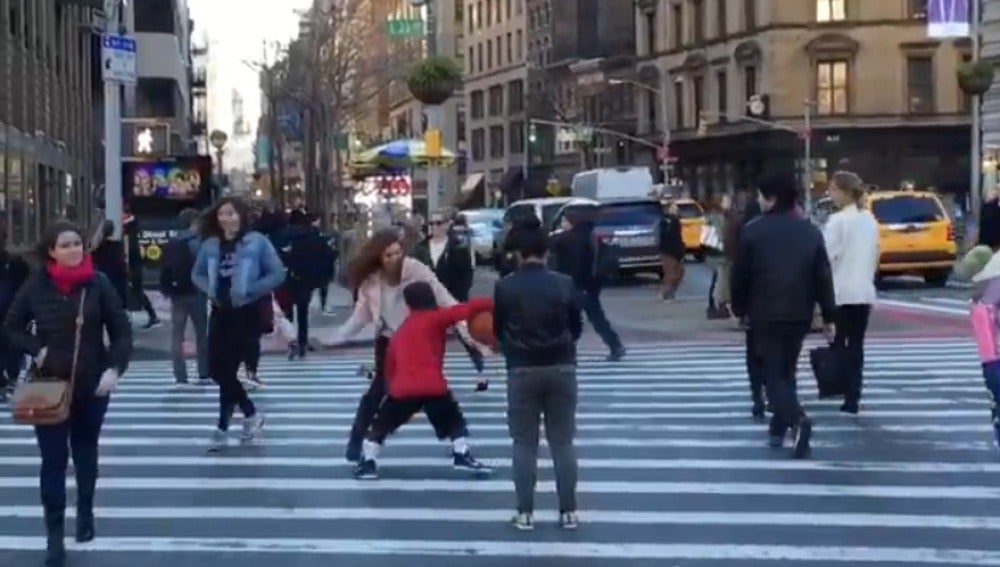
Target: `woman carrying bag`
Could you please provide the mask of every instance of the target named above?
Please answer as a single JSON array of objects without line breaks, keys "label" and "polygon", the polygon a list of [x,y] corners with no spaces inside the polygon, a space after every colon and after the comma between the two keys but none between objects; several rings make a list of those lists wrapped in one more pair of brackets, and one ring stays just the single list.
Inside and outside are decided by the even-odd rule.
[{"label": "woman carrying bag", "polygon": [[[43,268],[31,276],[15,297],[3,325],[3,331],[11,346],[29,354],[33,359],[28,381],[20,384],[15,392],[12,407],[15,422],[34,425],[41,457],[40,488],[47,534],[46,567],[61,567],[65,564],[64,523],[66,500],[66,472],[70,454],[73,458],[77,489],[76,541],[89,542],[95,537],[93,508],[98,468],[98,440],[111,393],[128,365],[132,351],[131,327],[120,297],[107,276],[95,270],[91,257],[85,253],[81,229],[67,221],[58,221],[48,229],[37,250],[44,263]],[[110,340],[109,346],[104,343],[105,330]],[[35,333],[27,331],[33,321]]]}]

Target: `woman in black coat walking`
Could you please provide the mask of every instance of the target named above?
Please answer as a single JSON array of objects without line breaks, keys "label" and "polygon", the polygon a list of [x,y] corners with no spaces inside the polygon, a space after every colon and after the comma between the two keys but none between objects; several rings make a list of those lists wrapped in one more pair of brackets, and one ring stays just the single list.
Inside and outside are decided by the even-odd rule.
[{"label": "woman in black coat walking", "polygon": [[[91,256],[85,253],[82,231],[69,221],[59,221],[50,226],[39,246],[42,268],[30,277],[14,298],[3,325],[3,332],[12,347],[31,355],[40,375],[74,382],[69,419],[59,424],[34,426],[41,457],[40,488],[47,534],[46,567],[63,567],[65,563],[64,524],[66,501],[66,475],[69,457],[73,457],[77,491],[76,537],[77,542],[89,542],[95,537],[93,508],[98,468],[98,440],[111,393],[128,365],[132,350],[131,327],[118,294],[107,277],[95,269]],[[106,330],[110,344],[103,342]],[[34,333],[29,330],[32,322],[35,327]]]}]

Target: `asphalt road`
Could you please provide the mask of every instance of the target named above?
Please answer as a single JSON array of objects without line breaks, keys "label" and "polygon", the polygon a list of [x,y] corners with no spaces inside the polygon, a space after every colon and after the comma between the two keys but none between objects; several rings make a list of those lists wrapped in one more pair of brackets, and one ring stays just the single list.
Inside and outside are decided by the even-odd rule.
[{"label": "asphalt road", "polygon": [[[516,532],[507,525],[513,506],[502,380],[496,380],[488,393],[473,394],[469,364],[456,354],[447,367],[470,422],[475,454],[497,468],[493,478],[479,481],[452,470],[446,452],[422,418],[410,424],[385,447],[381,481],[354,481],[341,459],[345,437],[363,381],[353,374],[361,358],[344,357],[292,362],[270,357],[262,364],[268,385],[253,396],[269,419],[262,444],[208,457],[204,451],[217,409],[214,389],[173,389],[165,362],[137,362],[115,396],[103,436],[97,541],[73,548],[72,567],[261,567],[280,564],[292,567],[467,567],[472,559],[479,567],[663,567],[828,566],[852,563],[899,567],[916,565],[979,566],[1000,565],[998,465],[975,349],[964,340],[900,341],[884,339],[868,345],[866,394],[860,418],[839,415],[836,401],[818,402],[803,358],[799,387],[817,426],[812,460],[797,461],[764,446],[764,426],[751,420],[740,345],[672,343],[653,348],[634,348],[626,362],[608,365],[589,353],[580,370],[579,433],[581,528],[567,533],[555,527],[551,464],[544,448],[540,470],[538,528],[532,533]],[[43,539],[37,492],[38,459],[32,432],[1,417],[0,425],[0,566],[38,566]]]}]

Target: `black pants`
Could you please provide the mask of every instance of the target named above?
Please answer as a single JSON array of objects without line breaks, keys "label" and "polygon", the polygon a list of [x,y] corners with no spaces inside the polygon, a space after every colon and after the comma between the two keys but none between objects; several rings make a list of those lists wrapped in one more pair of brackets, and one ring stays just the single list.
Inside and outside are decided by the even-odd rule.
[{"label": "black pants", "polygon": [[584,291],[579,294],[578,298],[580,306],[594,330],[601,338],[608,348],[614,351],[618,351],[623,347],[619,337],[612,327],[610,322],[607,317],[600,299],[600,288],[592,290]]},{"label": "black pants", "polygon": [[759,353],[755,350],[754,343],[756,334],[753,329],[747,329],[745,340],[746,349],[745,354],[745,361],[752,401],[755,405],[763,403],[764,399],[765,381],[763,373],[763,365]]},{"label": "black pants", "polygon": [[717,309],[716,301],[714,296],[716,287],[718,282],[719,272],[717,268],[713,270],[709,288],[708,293],[708,309],[712,311]]},{"label": "black pants", "polygon": [[836,332],[832,347],[837,353],[838,367],[842,375],[845,385],[845,401],[857,403],[861,398],[863,382],[864,350],[864,340],[869,320],[872,305],[864,304],[838,306],[835,320]]},{"label": "black pants", "polygon": [[367,436],[368,440],[382,445],[386,438],[408,422],[414,415],[423,410],[433,428],[438,439],[455,439],[468,436],[467,424],[459,405],[450,392],[441,396],[404,399],[385,398],[379,407],[377,416],[372,424]]},{"label": "black pants", "polygon": [[308,347],[309,325],[309,311],[312,295],[312,289],[305,289],[303,290],[293,290],[293,304],[294,318],[297,328],[297,342],[300,353],[305,353]]},{"label": "black pants", "polygon": [[386,394],[385,379],[385,357],[389,342],[389,337],[380,336],[376,338],[374,349],[374,362],[375,368],[374,377],[370,382],[368,388],[359,401],[349,440],[349,447],[360,447],[364,438],[374,421]]},{"label": "black pants", "polygon": [[98,474],[98,441],[110,398],[88,395],[75,397],[72,403],[69,419],[62,423],[35,427],[36,438],[41,455],[40,484],[41,499],[48,516],[56,516],[61,518],[66,506],[66,474],[70,455],[73,459],[77,488],[78,508],[88,512],[92,510],[95,490]]},{"label": "black pants", "polygon": [[796,426],[804,414],[798,399],[795,379],[799,357],[804,340],[810,329],[810,322],[780,323],[767,323],[758,325],[751,321],[754,333],[751,345],[760,364],[768,398],[773,414],[770,425],[770,434],[777,436],[784,435],[790,427]]},{"label": "black pants", "polygon": [[332,282],[327,282],[318,288],[318,295],[321,309],[325,311],[327,308],[328,302],[329,286]]},{"label": "black pants", "polygon": [[220,308],[213,306],[209,321],[209,366],[211,377],[219,385],[219,411],[218,430],[228,431],[230,418],[235,407],[239,406],[245,417],[252,417],[257,412],[238,376],[240,362],[245,362],[249,368],[249,359],[255,348],[259,354],[260,324],[260,313],[256,303],[238,308]]}]

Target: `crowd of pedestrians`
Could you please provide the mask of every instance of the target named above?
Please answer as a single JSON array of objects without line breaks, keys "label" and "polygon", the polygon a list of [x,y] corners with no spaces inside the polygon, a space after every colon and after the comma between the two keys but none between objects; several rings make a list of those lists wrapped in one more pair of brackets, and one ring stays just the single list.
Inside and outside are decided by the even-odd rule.
[{"label": "crowd of pedestrians", "polygon": [[[309,357],[310,348],[336,348],[372,326],[374,371],[360,399],[344,451],[357,479],[378,478],[377,459],[388,437],[419,411],[425,412],[438,438],[449,441],[454,468],[489,475],[489,467],[472,456],[471,430],[442,370],[447,334],[457,333],[474,366],[482,370],[484,357],[499,351],[507,374],[507,410],[516,504],[512,525],[519,530],[533,530],[538,453],[542,424],[554,463],[561,527],[577,527],[577,463],[574,445],[578,393],[577,350],[584,314],[609,349],[608,361],[622,361],[627,351],[606,316],[600,298],[606,275],[606,245],[595,236],[592,209],[567,210],[564,229],[550,236],[535,218],[518,219],[506,241],[515,266],[495,284],[492,298],[470,298],[474,266],[468,242],[456,234],[447,214],[431,213],[426,237],[415,239],[394,227],[373,232],[351,257],[346,280],[356,296],[351,316],[320,344],[310,344],[309,307],[314,292],[330,284],[337,254],[309,212],[254,211],[241,200],[224,196],[206,211],[182,211],[182,228],[166,246],[158,286],[171,303],[173,373],[177,383],[189,382],[182,344],[188,322],[194,327],[198,380],[218,385],[219,413],[209,441],[209,451],[224,451],[233,413],[243,414],[240,442],[253,444],[266,424],[264,414],[252,400],[262,339],[282,317],[297,322],[289,342],[289,358]],[[853,173],[834,174],[829,193],[840,208],[822,232],[796,209],[796,180],[764,175],[754,194],[728,205],[713,293],[714,307],[740,319],[746,334],[746,360],[753,416],[763,420],[770,411],[767,442],[778,449],[790,438],[794,457],[808,455],[813,425],[799,403],[795,379],[798,357],[818,307],[846,384],[843,412],[860,412],[864,337],[872,303],[878,251],[877,226],[862,205],[865,185]],[[74,457],[78,488],[77,541],[94,538],[93,496],[97,473],[97,443],[111,391],[128,366],[133,341],[126,311],[131,274],[127,250],[114,239],[108,223],[102,223],[91,238],[68,222],[52,224],[37,252],[39,268],[23,287],[15,284],[28,270],[14,257],[0,257],[4,288],[0,288],[0,308],[6,311],[0,361],[0,375],[10,384],[25,352],[32,358],[32,371],[71,380],[74,398],[68,421],[37,426],[42,461],[41,484],[48,539],[48,567],[64,565],[65,479],[69,454]],[[683,247],[677,210],[667,210],[660,230],[665,278],[661,296],[670,301],[683,277]],[[494,343],[471,331],[468,322],[481,312],[491,312]],[[240,381],[241,366],[249,380]]]}]

